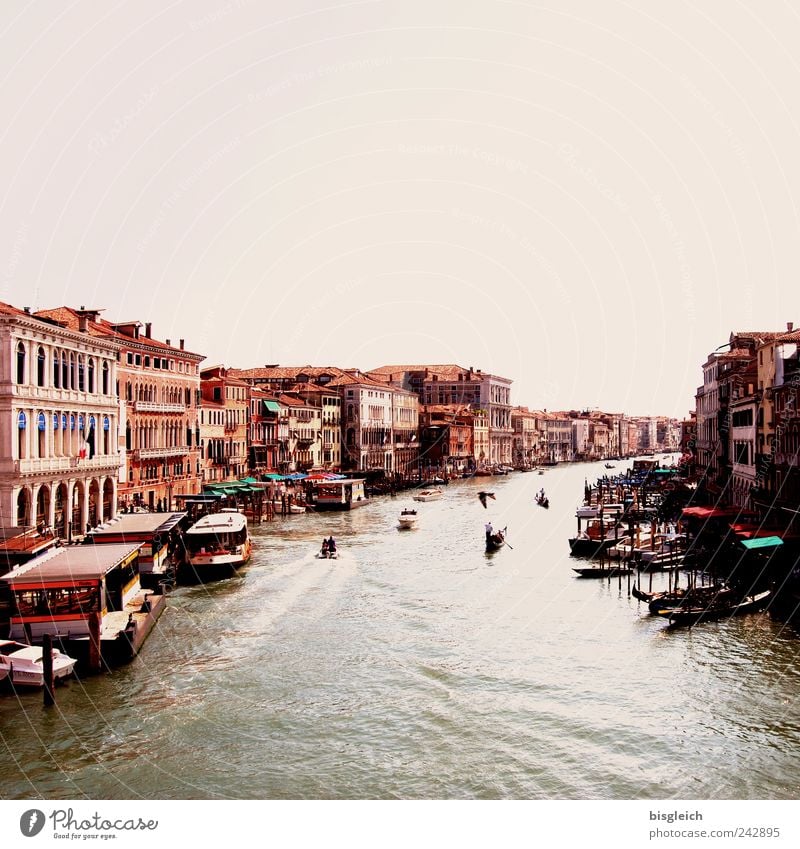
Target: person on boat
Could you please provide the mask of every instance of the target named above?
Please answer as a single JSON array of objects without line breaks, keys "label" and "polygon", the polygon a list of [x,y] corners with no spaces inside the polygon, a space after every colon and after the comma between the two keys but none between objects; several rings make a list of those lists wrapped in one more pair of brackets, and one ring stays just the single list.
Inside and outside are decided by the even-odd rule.
[{"label": "person on boat", "polygon": [[321,553],[323,557],[327,557],[329,554],[329,544],[327,538],[323,538],[321,549]]},{"label": "person on boat", "polygon": [[487,522],[485,526],[486,538],[488,542],[492,537],[494,532],[493,527],[491,522]]},{"label": "person on boat", "polygon": [[331,534],[327,541],[328,545],[328,550],[330,556],[336,553],[336,543],[334,539]]}]

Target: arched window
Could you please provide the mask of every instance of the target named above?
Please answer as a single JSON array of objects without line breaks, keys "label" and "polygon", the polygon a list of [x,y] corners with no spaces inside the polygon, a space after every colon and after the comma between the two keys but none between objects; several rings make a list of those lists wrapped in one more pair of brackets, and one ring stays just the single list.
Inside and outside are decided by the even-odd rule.
[{"label": "arched window", "polygon": [[56,349],[53,353],[53,385],[56,389],[61,387],[60,358],[59,353]]},{"label": "arched window", "polygon": [[103,448],[103,453],[107,456],[110,452],[110,421],[108,416],[103,416],[103,438],[102,442]]},{"label": "arched window", "polygon": [[69,379],[68,388],[75,389],[77,384],[76,383],[75,357],[74,353],[71,352],[69,356]]},{"label": "arched window", "polygon": [[46,358],[44,349],[40,346],[37,352],[37,384],[40,388],[45,386],[45,378]]},{"label": "arched window", "polygon": [[78,355],[78,391],[85,391],[86,388],[85,383],[85,374],[84,359],[82,355]]},{"label": "arched window", "polygon": [[26,414],[23,411],[19,411],[17,419],[18,447],[18,459],[27,459],[28,455],[27,418]]},{"label": "arched window", "polygon": [[68,374],[67,361],[66,353],[62,351],[61,356],[61,388],[69,388]]},{"label": "arched window", "polygon": [[25,383],[26,350],[23,343],[19,342],[17,349],[17,356],[16,381],[19,385]]},{"label": "arched window", "polygon": [[130,424],[126,424],[125,438],[126,450],[132,450],[132,434]]},{"label": "arched window", "polygon": [[88,361],[88,393],[95,393],[95,368],[94,359],[90,358]]},{"label": "arched window", "polygon": [[110,394],[110,371],[108,362],[107,361],[103,363],[102,376],[102,394],[106,395]]}]

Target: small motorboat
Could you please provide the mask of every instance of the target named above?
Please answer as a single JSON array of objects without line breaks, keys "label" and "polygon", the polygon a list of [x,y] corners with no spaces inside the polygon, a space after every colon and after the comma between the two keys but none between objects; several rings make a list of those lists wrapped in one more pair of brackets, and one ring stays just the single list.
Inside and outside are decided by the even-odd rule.
[{"label": "small motorboat", "polygon": [[572,568],[580,578],[600,578],[613,577],[632,574],[633,570],[627,566],[610,564],[583,568]]},{"label": "small motorboat", "polygon": [[440,499],[442,497],[443,493],[441,489],[437,488],[438,489],[425,489],[413,496],[413,500],[420,502],[426,502]]},{"label": "small motorboat", "polygon": [[546,509],[549,509],[549,500],[546,495],[541,494],[536,496],[536,503],[540,506]]},{"label": "small motorboat", "polygon": [[415,527],[417,519],[417,511],[412,509],[403,509],[398,517],[399,527],[402,529],[409,529]]},{"label": "small motorboat", "polygon": [[606,462],[604,465],[606,469],[611,469],[615,468],[614,464]]},{"label": "small motorboat", "polygon": [[317,559],[338,559],[339,555],[338,549],[334,549],[332,552],[328,548],[319,550],[315,555]]},{"label": "small motorboat", "polygon": [[[7,677],[14,686],[44,687],[43,649],[41,646],[33,646],[10,640],[0,640],[0,679]],[[53,675],[55,682],[67,678],[73,671],[77,661],[73,658],[53,647],[52,651]]]}]

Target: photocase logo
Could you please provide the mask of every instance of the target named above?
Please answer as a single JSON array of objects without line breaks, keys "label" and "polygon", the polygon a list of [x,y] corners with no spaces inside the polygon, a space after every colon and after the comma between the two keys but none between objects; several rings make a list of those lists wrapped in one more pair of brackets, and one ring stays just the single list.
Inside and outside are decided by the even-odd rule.
[{"label": "photocase logo", "polygon": [[20,827],[22,834],[28,837],[37,836],[44,826],[46,818],[43,812],[37,809],[31,809],[22,814],[20,821]]}]

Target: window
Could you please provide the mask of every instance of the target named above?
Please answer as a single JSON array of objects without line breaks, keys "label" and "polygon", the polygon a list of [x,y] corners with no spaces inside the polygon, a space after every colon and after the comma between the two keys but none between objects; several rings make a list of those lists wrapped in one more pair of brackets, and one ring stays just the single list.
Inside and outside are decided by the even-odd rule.
[{"label": "window", "polygon": [[56,388],[60,388],[61,382],[59,351],[53,351],[53,386]]},{"label": "window", "polygon": [[102,394],[106,395],[110,394],[109,391],[109,385],[110,371],[108,362],[107,361],[103,363],[102,376]]},{"label": "window", "polygon": [[20,342],[17,347],[17,360],[16,379],[18,384],[23,384],[25,380],[26,353],[24,344]]},{"label": "window", "polygon": [[40,346],[37,352],[37,384],[40,388],[45,386],[45,371],[46,361],[44,349]]},{"label": "window", "polygon": [[94,359],[90,358],[88,362],[88,393],[95,393],[95,368]]},{"label": "window", "polygon": [[79,391],[85,391],[85,372],[83,356],[79,354],[78,361],[78,387]]}]

